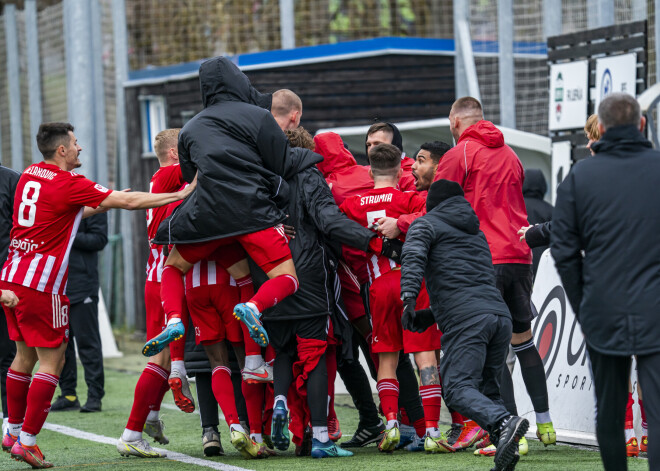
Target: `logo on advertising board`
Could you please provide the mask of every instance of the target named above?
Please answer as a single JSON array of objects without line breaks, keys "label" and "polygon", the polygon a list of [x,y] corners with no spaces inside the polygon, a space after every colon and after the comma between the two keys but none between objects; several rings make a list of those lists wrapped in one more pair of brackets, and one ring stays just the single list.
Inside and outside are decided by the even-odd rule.
[{"label": "logo on advertising board", "polygon": [[587,103],[588,65],[586,60],[561,64],[551,64],[550,69],[550,89],[549,126],[550,130],[570,129],[583,127],[586,120]]},{"label": "logo on advertising board", "polygon": [[613,83],[612,80],[612,75],[609,68],[606,68],[602,76],[601,81],[600,98],[601,100],[612,92]]},{"label": "logo on advertising board", "polygon": [[624,54],[600,58],[596,60],[596,84],[595,109],[597,109],[601,101],[607,96],[612,93],[618,92],[625,93],[635,96],[637,85],[637,78],[638,70],[636,53]]}]

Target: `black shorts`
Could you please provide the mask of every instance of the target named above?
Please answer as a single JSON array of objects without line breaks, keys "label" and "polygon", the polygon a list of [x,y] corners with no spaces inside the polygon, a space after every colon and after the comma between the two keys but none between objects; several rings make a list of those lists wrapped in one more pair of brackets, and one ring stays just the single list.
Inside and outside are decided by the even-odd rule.
[{"label": "black shorts", "polygon": [[264,325],[269,337],[270,343],[277,353],[283,352],[295,354],[297,350],[297,337],[308,339],[327,341],[329,325],[329,316],[325,315],[321,316],[301,319],[297,320],[278,320],[280,321],[265,320]]},{"label": "black shorts", "polygon": [[521,333],[525,332],[531,328],[531,322],[534,318],[531,307],[531,296],[533,284],[533,269],[531,264],[496,264],[494,267],[497,287],[509,309],[512,317],[513,329],[513,333]]}]

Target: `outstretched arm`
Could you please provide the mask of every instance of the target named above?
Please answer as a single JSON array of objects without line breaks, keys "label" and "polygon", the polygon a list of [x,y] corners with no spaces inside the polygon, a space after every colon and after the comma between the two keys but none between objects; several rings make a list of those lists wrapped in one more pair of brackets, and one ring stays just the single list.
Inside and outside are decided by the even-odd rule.
[{"label": "outstretched arm", "polygon": [[112,191],[109,195],[99,206],[103,208],[116,208],[132,210],[141,209],[145,209],[163,206],[170,203],[184,199],[195,190],[197,179],[196,175],[192,183],[180,191],[172,193],[153,193],[122,191]]}]

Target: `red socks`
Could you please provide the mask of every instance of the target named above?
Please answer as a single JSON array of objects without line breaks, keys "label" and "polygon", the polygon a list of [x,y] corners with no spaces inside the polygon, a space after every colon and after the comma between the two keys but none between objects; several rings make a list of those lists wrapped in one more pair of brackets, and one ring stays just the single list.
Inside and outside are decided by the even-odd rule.
[{"label": "red socks", "polygon": [[247,327],[243,322],[239,322],[242,330],[243,334],[245,349],[245,356],[252,355],[261,355],[262,353],[261,346],[257,345],[254,341],[250,336],[249,331]]},{"label": "red socks", "polygon": [[425,423],[425,428],[437,428],[440,415],[441,405],[441,385],[422,385],[419,389],[423,405],[426,425]]},{"label": "red socks", "polygon": [[249,301],[254,304],[260,312],[272,307],[285,298],[295,293],[298,288],[298,282],[295,277],[288,275],[281,275],[267,281],[261,286],[257,292]]},{"label": "red socks", "polygon": [[143,371],[136,385],[134,396],[134,401],[126,427],[127,429],[138,432],[142,432],[148,415],[151,410],[160,410],[160,404],[166,391],[169,389],[168,382],[169,372],[156,364],[149,362]]},{"label": "red socks", "polygon": [[381,404],[382,411],[388,421],[397,419],[399,391],[399,382],[395,379],[383,379],[377,382],[377,389]]},{"label": "red socks", "polygon": [[254,295],[254,288],[252,279],[250,274],[244,277],[235,280],[239,291],[239,302],[244,303],[250,300]]},{"label": "red socks", "polygon": [[27,397],[30,386],[31,378],[30,374],[17,372],[9,368],[7,375],[6,386],[7,392],[8,420],[10,424],[23,424],[27,406]]},{"label": "red socks", "polygon": [[459,413],[455,411],[451,411],[451,416],[453,425],[454,424],[459,424],[463,425],[468,419]]},{"label": "red socks", "polygon": [[230,369],[227,367],[219,366],[213,369],[212,378],[212,389],[217,402],[220,406],[228,425],[237,424],[239,421],[234,395]]},{"label": "red socks", "polygon": [[40,431],[49,413],[52,399],[58,383],[59,377],[51,374],[37,372],[34,376],[34,378],[27,394],[27,407],[22,431],[31,435],[37,435]]},{"label": "red socks", "polygon": [[252,384],[242,381],[242,390],[245,401],[250,427],[250,433],[262,433],[262,416],[266,383],[254,383]]},{"label": "red socks", "polygon": [[171,265],[166,265],[163,269],[161,280],[161,298],[163,306],[167,319],[176,318],[182,318],[183,304],[185,296],[185,291],[183,277],[183,273],[177,268]]},{"label": "red socks", "polygon": [[[169,345],[170,351],[170,357],[172,361],[183,361],[184,359],[186,336],[183,337],[170,343]],[[189,313],[187,307],[184,302],[182,309],[180,318],[185,328],[188,329],[189,323]]]},{"label": "red socks", "polygon": [[633,428],[633,409],[632,409],[634,402],[634,400],[632,396],[632,393],[628,393],[628,400],[626,406],[626,411],[625,416],[624,427],[627,429]]}]

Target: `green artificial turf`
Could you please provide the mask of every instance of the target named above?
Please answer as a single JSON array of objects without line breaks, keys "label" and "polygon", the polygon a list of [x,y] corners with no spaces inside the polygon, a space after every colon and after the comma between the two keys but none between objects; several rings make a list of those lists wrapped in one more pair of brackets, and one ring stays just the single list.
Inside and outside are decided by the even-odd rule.
[{"label": "green artificial turf", "polygon": [[[491,458],[473,456],[472,451],[438,455],[398,451],[391,455],[380,454],[374,445],[356,451],[352,458],[315,460],[294,457],[293,446],[280,456],[258,461],[246,461],[231,447],[227,425],[223,421],[220,428],[223,446],[227,455],[209,460],[242,468],[258,470],[300,470],[313,468],[317,470],[407,470],[489,470],[494,462]],[[133,470],[145,469],[150,471],[208,469],[200,466],[164,459],[121,458],[114,446],[77,439],[44,429],[38,438],[38,443],[48,460],[53,461],[58,469],[91,469]],[[106,368],[106,395],[103,401],[103,412],[90,414],[75,412],[50,413],[48,423],[62,425],[103,436],[118,438],[123,430],[132,404],[134,388],[139,376],[137,372],[123,372]],[[529,454],[521,458],[516,470],[581,470],[602,469],[597,451],[580,449],[562,445],[545,448],[537,440],[529,440]],[[162,415],[171,444],[159,447],[203,459],[199,416],[163,407]],[[338,396],[336,409],[344,436],[354,433],[357,424],[357,415],[348,396]],[[14,461],[5,453],[0,458],[0,470],[31,469],[26,464]],[[647,460],[630,458],[628,463],[631,470],[649,469]],[[86,396],[82,368],[79,372],[79,393],[83,403]],[[132,364],[135,371],[138,359],[113,360],[112,365]],[[173,406],[172,396],[168,394],[164,403]]]}]

